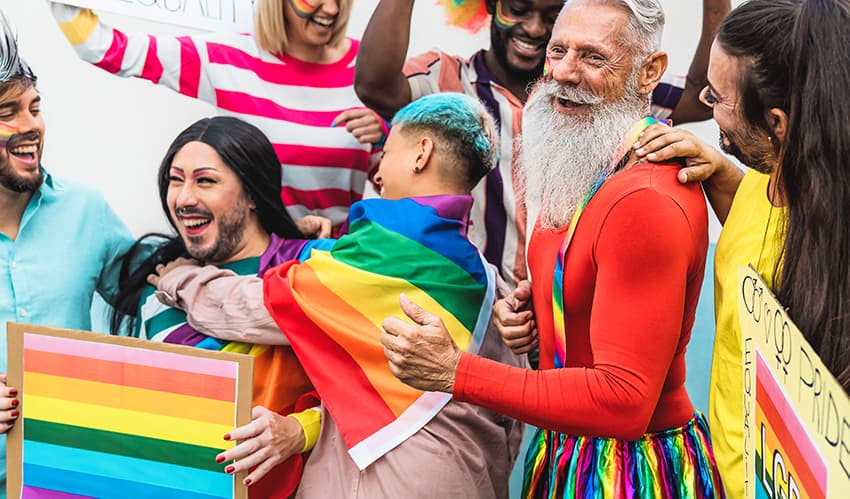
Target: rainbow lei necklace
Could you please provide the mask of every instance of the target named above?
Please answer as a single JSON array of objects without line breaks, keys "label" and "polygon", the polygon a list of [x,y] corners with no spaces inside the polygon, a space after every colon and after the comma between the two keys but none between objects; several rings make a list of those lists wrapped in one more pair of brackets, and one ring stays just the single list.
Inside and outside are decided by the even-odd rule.
[{"label": "rainbow lei necklace", "polygon": [[648,127],[656,123],[663,123],[665,122],[653,117],[645,117],[632,126],[615,158],[622,158],[618,164],[602,173],[586,194],[573,216],[566,234],[557,254],[552,290],[552,300],[554,335],[554,362],[555,368],[561,368],[565,366],[566,346],[566,336],[565,332],[563,286],[565,262],[565,257],[582,213],[592,198],[621,162],[623,158],[627,158],[633,145],[637,140],[640,134]]}]

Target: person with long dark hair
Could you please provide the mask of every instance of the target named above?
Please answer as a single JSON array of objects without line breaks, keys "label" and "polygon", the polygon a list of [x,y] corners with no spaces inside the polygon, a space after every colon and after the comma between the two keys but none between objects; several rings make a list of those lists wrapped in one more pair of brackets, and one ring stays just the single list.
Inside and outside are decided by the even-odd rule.
[{"label": "person with long dark hair", "polygon": [[737,271],[741,265],[752,265],[765,279],[814,349],[845,389],[850,389],[850,243],[846,227],[850,218],[850,174],[844,164],[850,152],[850,105],[846,98],[850,93],[850,3],[845,0],[751,0],[733,11],[721,25],[712,49],[708,74],[709,84],[702,93],[702,100],[711,107],[721,134],[720,148],[751,168],[745,175],[724,156],[686,132],[663,127],[649,128],[641,139],[640,153],[659,161],[678,156],[687,157],[688,168],[680,172],[680,181],[711,175],[703,185],[723,226],[716,252],[715,268],[717,328],[711,376],[710,421],[718,464],[731,497],[743,497],[743,373],[740,330],[737,311]]},{"label": "person with long dark hair", "polygon": [[[290,348],[285,346],[272,347],[217,340],[202,334],[187,323],[185,313],[161,304],[154,295],[155,288],[147,285],[147,276],[168,262],[183,257],[229,269],[240,274],[262,275],[268,268],[295,258],[313,243],[304,239],[283,205],[279,195],[280,167],[272,145],[259,129],[236,118],[216,117],[201,119],[179,134],[167,151],[158,171],[158,184],[162,208],[174,232],[173,236],[161,236],[153,253],[147,247],[151,237],[144,236],[126,256],[122,268],[118,301],[110,320],[113,333],[129,331],[131,335],[155,341],[254,355],[253,425],[259,426],[274,415],[275,430],[285,432],[293,447],[290,460],[280,463],[269,461],[264,466],[281,465],[251,488],[251,497],[285,497],[294,491],[300,478],[303,451],[309,450],[318,438],[319,412],[312,409],[317,403],[312,386]],[[233,472],[232,465],[224,471]]]}]

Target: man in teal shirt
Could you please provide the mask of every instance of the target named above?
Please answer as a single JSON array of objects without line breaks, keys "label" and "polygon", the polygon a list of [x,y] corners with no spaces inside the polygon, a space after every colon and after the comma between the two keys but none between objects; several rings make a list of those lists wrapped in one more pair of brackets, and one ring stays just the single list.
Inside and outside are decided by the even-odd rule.
[{"label": "man in teal shirt", "polygon": [[[122,256],[133,242],[132,236],[100,194],[93,189],[52,177],[41,165],[45,125],[40,111],[41,99],[36,88],[36,76],[18,55],[15,39],[5,19],[0,16],[0,153],[0,373],[6,373],[6,323],[11,321],[87,330],[91,328],[91,305],[95,290],[109,300],[116,290]],[[5,433],[12,427],[18,415],[15,387],[5,387],[5,374],[1,374],[0,390],[0,498],[6,498]]]}]

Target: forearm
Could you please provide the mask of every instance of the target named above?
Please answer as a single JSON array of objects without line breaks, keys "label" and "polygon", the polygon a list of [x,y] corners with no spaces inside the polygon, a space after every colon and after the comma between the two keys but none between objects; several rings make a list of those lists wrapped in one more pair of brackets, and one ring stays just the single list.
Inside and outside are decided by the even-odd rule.
[{"label": "forearm", "polygon": [[261,278],[254,276],[240,276],[230,271],[211,266],[202,267],[190,266],[184,266],[176,268],[159,279],[157,297],[165,303],[183,310],[187,313],[187,322],[200,332],[222,340],[244,342],[254,344],[288,345],[288,341],[279,329],[264,306],[262,290],[263,283]]},{"label": "forearm", "polygon": [[699,101],[699,94],[708,83],[707,78],[707,71],[711,47],[719,25],[731,9],[730,0],[703,0],[702,32],[696,50],[687,74],[686,84],[679,103],[674,110],[671,118],[675,124],[706,120],[711,118],[711,110]]},{"label": "forearm", "polygon": [[456,400],[469,402],[541,428],[559,431],[566,434],[588,436],[600,436],[632,440],[646,432],[654,405],[646,402],[651,398],[641,380],[617,369],[593,368],[568,368],[537,371],[509,366],[487,359],[464,353],[458,366],[453,396]]},{"label": "forearm", "polygon": [[729,212],[739,185],[744,176],[744,172],[728,159],[723,157],[723,162],[712,176],[703,182],[703,187],[707,198],[711,206],[721,225],[724,224]]},{"label": "forearm", "polygon": [[410,26],[414,0],[382,0],[375,9],[362,38],[355,73],[355,89],[362,102],[389,120],[396,111],[411,101],[410,87],[402,71],[407,53],[410,35]]},{"label": "forearm", "polygon": [[142,78],[192,97],[209,100],[209,89],[203,75],[204,65],[198,46],[192,37],[155,36],[143,33],[126,33],[101,23],[98,16],[89,9],[82,9],[50,1],[51,10],[61,30],[81,59],[117,76]]}]

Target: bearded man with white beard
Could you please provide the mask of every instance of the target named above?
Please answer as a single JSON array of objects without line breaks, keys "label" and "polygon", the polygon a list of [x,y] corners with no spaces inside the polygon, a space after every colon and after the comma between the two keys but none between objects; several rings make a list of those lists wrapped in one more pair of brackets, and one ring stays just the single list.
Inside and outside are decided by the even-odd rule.
[{"label": "bearded man with white beard", "polygon": [[658,0],[571,0],[562,9],[547,49],[547,74],[524,109],[522,152],[529,212],[537,214],[527,256],[533,284],[526,281],[494,307],[494,320],[508,344],[536,328],[540,339],[540,371],[507,366],[460,351],[446,334],[442,319],[403,299],[402,308],[414,324],[392,317],[385,320],[382,340],[394,375],[415,388],[451,392],[455,400],[473,403],[540,427],[527,453],[523,497],[724,497],[704,416],[694,410],[685,388],[685,356],[703,275],[707,245],[707,211],[700,187],[677,182],[678,164],[652,164],[639,161],[632,149],[641,131],[651,123],[648,98],[666,68],[667,56],[658,50],[664,17]]}]

